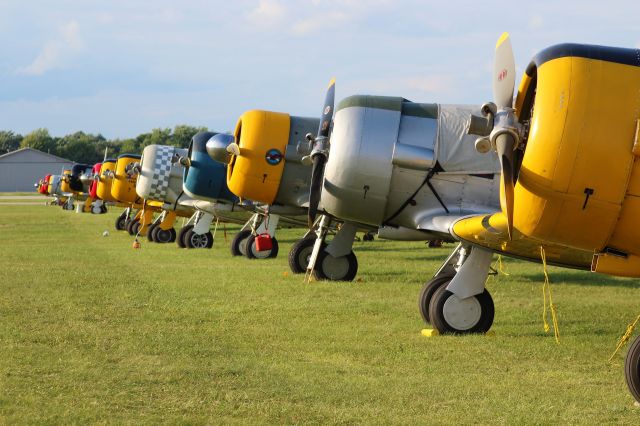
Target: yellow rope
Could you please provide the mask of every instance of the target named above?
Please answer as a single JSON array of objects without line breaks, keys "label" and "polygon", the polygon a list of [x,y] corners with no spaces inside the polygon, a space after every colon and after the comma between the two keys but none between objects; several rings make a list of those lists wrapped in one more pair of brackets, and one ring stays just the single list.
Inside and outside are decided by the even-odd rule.
[{"label": "yellow rope", "polygon": [[[552,296],[549,278],[547,270],[546,255],[544,248],[540,245],[540,250],[543,266],[543,270],[545,279],[542,287],[543,297],[543,323],[545,332],[549,332],[550,328],[547,319],[547,305],[551,313],[552,320],[554,331],[554,335],[556,343],[560,343],[559,339],[560,335],[556,308],[552,300]],[[548,297],[548,303],[546,302]]]},{"label": "yellow rope", "polygon": [[616,354],[625,346],[631,337],[635,328],[637,324],[640,320],[640,316],[639,314],[633,323],[628,324],[625,333],[621,337],[617,345],[615,350],[609,359],[610,362]]},{"label": "yellow rope", "polygon": [[501,255],[498,255],[498,264],[499,268],[498,269],[500,273],[506,276],[510,276],[510,274],[504,270],[503,264],[502,257]]}]

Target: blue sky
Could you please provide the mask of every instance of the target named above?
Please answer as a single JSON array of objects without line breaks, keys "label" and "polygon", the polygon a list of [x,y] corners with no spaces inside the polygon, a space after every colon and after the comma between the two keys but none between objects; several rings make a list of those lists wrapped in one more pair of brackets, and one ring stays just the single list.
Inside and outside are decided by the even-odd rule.
[{"label": "blue sky", "polygon": [[491,98],[491,68],[494,43],[503,30],[511,33],[519,76],[533,55],[540,49],[563,41],[640,48],[639,1],[552,1],[510,2],[503,1],[331,0],[248,0],[222,1],[186,0],[124,1],[58,0],[52,1],[0,0],[0,75],[0,129],[25,133],[42,126],[59,136],[79,130],[100,133],[108,137],[131,137],[156,127],[172,127],[178,124],[202,125],[221,131],[232,129],[238,116],[247,109],[260,108],[311,116],[319,115],[327,82],[335,75],[338,99],[357,93],[401,96],[415,101],[449,103],[481,103]]}]

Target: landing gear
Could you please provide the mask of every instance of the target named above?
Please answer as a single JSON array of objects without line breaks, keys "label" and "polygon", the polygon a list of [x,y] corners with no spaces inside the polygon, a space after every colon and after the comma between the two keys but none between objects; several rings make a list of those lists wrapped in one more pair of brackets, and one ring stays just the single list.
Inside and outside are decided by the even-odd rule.
[{"label": "landing gear", "polygon": [[488,275],[492,258],[492,253],[483,249],[459,246],[447,259],[433,278],[425,284],[418,298],[419,310],[424,321],[431,325],[441,333],[450,334],[486,333],[492,326],[495,312],[493,300],[489,292],[483,287]]},{"label": "landing gear", "polygon": [[158,222],[155,222],[150,225],[149,226],[147,230],[147,237],[148,241],[152,242],[156,242],[155,241],[153,238],[153,232],[159,224]]},{"label": "landing gear", "polygon": [[289,252],[288,260],[291,271],[297,274],[305,272],[309,263],[309,260],[312,254],[316,238],[315,234],[312,234],[296,242],[291,248]]},{"label": "landing gear", "polygon": [[174,228],[171,228],[167,230],[162,229],[159,224],[153,229],[152,238],[153,241],[161,244],[174,242],[176,238],[176,232]]},{"label": "landing gear", "polygon": [[185,240],[185,238],[188,233],[192,228],[193,230],[193,225],[187,225],[182,227],[178,234],[176,239],[177,245],[181,248],[189,248]]},{"label": "landing gear", "polygon": [[258,251],[257,248],[256,241],[257,235],[251,235],[246,239],[245,246],[246,257],[250,259],[262,259],[273,258],[277,257],[279,247],[278,246],[278,242],[275,237],[271,237],[272,248],[269,250]]},{"label": "landing gear", "polygon": [[640,402],[640,335],[634,341],[630,347],[625,359],[625,378],[630,392],[636,401]]},{"label": "landing gear", "polygon": [[129,220],[126,225],[125,230],[132,236],[136,234],[136,233],[134,230],[135,225],[139,223],[139,219],[132,219],[134,220]]},{"label": "landing gear", "polygon": [[314,277],[318,280],[345,281],[352,281],[356,276],[358,269],[358,263],[355,255],[352,250],[346,255],[335,257],[329,254],[323,247],[319,253],[313,273]]},{"label": "landing gear", "polygon": [[196,234],[192,228],[183,236],[184,240],[184,243],[187,248],[212,248],[214,240],[213,235],[210,231],[203,234]]},{"label": "landing gear", "polygon": [[70,200],[68,201],[62,205],[63,210],[66,210],[71,211],[75,209],[75,207],[72,201]]},{"label": "landing gear", "polygon": [[308,259],[306,270],[307,275],[312,274],[317,280],[347,281],[351,281],[355,278],[358,268],[358,263],[355,255],[352,250],[353,243],[357,229],[355,225],[348,222],[344,222],[332,240],[327,244],[325,240],[328,233],[331,222],[331,218],[323,214],[315,226],[317,238],[314,240],[312,252]]},{"label": "landing gear", "polygon": [[418,300],[418,305],[420,313],[425,323],[430,324],[431,322],[429,314],[429,306],[432,299],[433,295],[440,287],[445,286],[451,281],[454,275],[452,274],[445,274],[436,277],[426,282],[419,295]]},{"label": "landing gear", "polygon": [[494,304],[491,296],[486,289],[480,294],[461,299],[444,286],[440,286],[434,293],[429,305],[429,317],[433,326],[442,333],[453,334],[480,333],[486,333],[491,327],[494,317]]},{"label": "landing gear", "polygon": [[251,230],[245,229],[237,233],[232,240],[231,245],[231,252],[232,256],[244,256],[246,253],[246,245],[247,239],[252,235]]},{"label": "landing gear", "polygon": [[116,218],[115,225],[115,229],[119,231],[125,230],[125,226],[128,218],[128,215],[124,212]]}]

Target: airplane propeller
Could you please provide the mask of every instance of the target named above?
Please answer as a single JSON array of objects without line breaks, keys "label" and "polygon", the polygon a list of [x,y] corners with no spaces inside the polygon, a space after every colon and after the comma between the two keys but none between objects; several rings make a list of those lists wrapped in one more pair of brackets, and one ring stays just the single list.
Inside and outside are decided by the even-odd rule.
[{"label": "airplane propeller", "polygon": [[312,162],[312,169],[308,213],[308,223],[310,228],[312,228],[316,218],[321,195],[325,164],[328,158],[329,148],[329,134],[334,111],[335,91],[335,78],[332,78],[328,86],[317,136],[308,134],[307,138],[312,145],[312,150],[308,157],[303,159],[303,162]]},{"label": "airplane propeller", "polygon": [[[509,34],[505,32],[498,40],[495,51],[493,85],[493,95],[499,114],[508,109],[513,115],[513,94],[515,83],[515,62]],[[507,222],[509,238],[512,236],[513,224],[514,194],[514,152],[518,145],[518,138],[509,132],[496,134],[495,140],[492,140],[498,155],[501,166],[501,178],[500,205],[507,218]],[[494,132],[497,127],[494,123]]]},{"label": "airplane propeller", "polygon": [[513,98],[515,83],[515,62],[509,34],[505,32],[501,35],[496,44],[494,60],[493,92],[494,104],[485,104],[482,108],[483,117],[472,116],[468,133],[483,136],[476,141],[476,149],[480,152],[488,152],[489,146],[495,150],[498,155],[501,167],[500,204],[507,220],[508,239],[512,239],[513,229],[514,197],[514,181],[516,176],[514,155],[521,139],[522,127],[518,122],[513,105]]}]

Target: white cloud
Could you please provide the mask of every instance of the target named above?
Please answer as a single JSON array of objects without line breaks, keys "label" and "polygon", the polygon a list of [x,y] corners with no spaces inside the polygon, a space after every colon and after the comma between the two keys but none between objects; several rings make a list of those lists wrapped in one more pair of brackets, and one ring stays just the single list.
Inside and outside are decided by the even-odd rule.
[{"label": "white cloud", "polygon": [[18,74],[35,75],[41,75],[53,69],[63,67],[66,61],[76,53],[84,50],[84,42],[81,36],[78,22],[73,20],[60,27],[57,36],[53,39],[46,41],[41,51],[33,61],[32,63],[17,70]]},{"label": "white cloud", "polygon": [[329,12],[303,20],[298,21],[292,26],[291,30],[294,35],[307,35],[321,29],[326,29],[329,27],[334,27],[348,20],[346,13],[336,11],[334,12]]},{"label": "white cloud", "polygon": [[287,9],[279,0],[259,0],[257,7],[250,11],[246,18],[255,25],[265,27],[275,26],[283,22],[287,15]]}]

